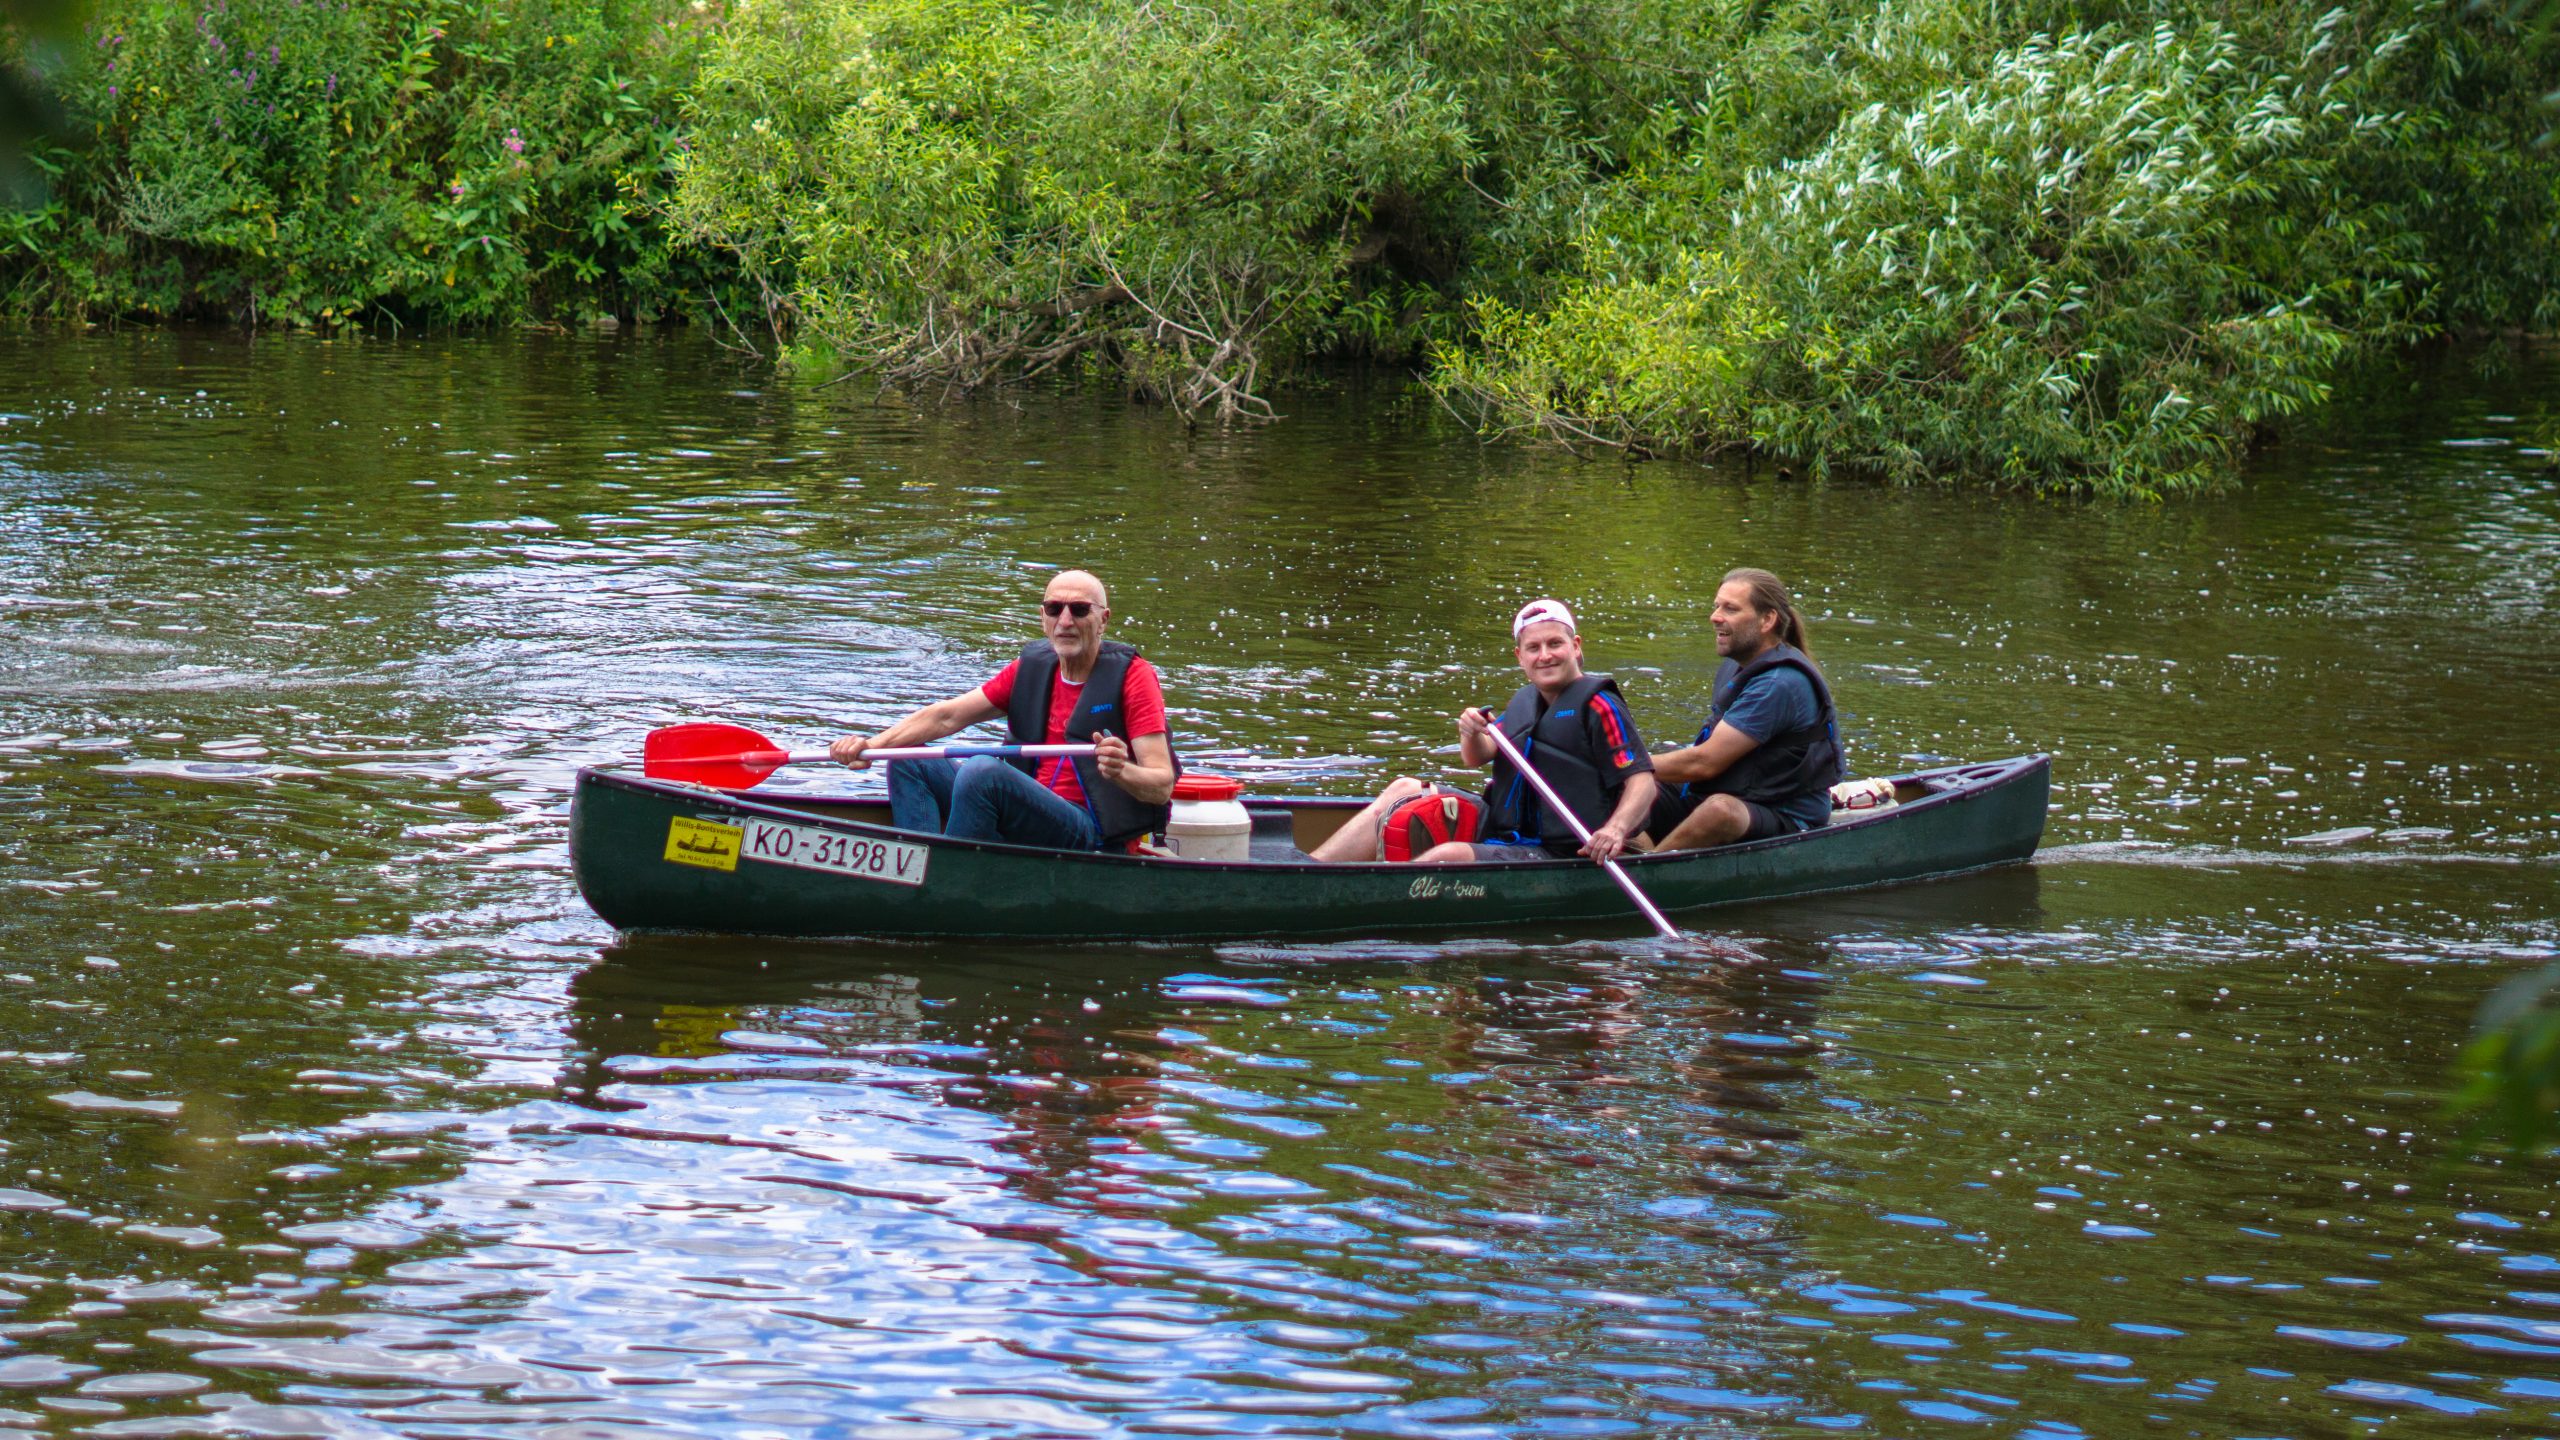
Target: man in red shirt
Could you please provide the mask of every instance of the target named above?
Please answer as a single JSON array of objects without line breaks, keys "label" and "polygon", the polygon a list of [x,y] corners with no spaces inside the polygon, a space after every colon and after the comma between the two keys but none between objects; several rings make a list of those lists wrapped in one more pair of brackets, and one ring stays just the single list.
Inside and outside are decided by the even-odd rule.
[{"label": "man in red shirt", "polygon": [[1087,572],[1070,569],[1049,582],[1042,601],[1043,636],[981,687],[922,708],[875,735],[848,734],[829,749],[835,761],[863,769],[866,749],[930,744],[975,724],[1004,717],[1013,744],[1094,743],[1098,753],[1088,758],[928,760],[887,762],[893,821],[900,828],[970,839],[1079,850],[1122,849],[1165,824],[1179,767],[1172,752],[1158,673],[1133,647],[1103,638],[1110,612],[1103,583]]}]

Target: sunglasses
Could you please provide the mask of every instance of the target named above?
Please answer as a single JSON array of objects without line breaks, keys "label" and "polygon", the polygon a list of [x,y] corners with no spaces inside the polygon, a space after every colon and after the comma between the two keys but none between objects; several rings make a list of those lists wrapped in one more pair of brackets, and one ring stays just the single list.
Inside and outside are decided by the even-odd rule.
[{"label": "sunglasses", "polygon": [[1071,614],[1074,618],[1081,619],[1088,617],[1095,607],[1093,602],[1075,601],[1044,600],[1041,607],[1045,615],[1053,618],[1063,614]]}]

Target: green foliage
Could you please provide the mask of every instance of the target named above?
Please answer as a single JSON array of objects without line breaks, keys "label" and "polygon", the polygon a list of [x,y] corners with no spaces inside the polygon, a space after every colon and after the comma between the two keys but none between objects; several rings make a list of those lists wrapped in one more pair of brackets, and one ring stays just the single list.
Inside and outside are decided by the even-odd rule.
[{"label": "green foliage", "polygon": [[2324,398],[2338,367],[2430,335],[2560,329],[2560,150],[2548,142],[2560,71],[2548,0],[1868,0],[1439,0],[1420,6],[1361,0],[749,0],[701,12],[681,1],[113,0],[57,86],[77,133],[28,152],[51,182],[44,202],[0,215],[0,304],[35,313],[337,319],[359,311],[441,323],[666,310],[702,298],[727,334],[812,377],[856,367],[947,388],[1070,370],[1112,377],[1191,416],[1264,417],[1282,379],[1314,358],[1428,359],[1438,393],[1489,431],[1658,453],[1752,446],[1829,470],[2143,496],[2222,483],[2248,445]]},{"label": "green foliage", "polygon": [[2529,424],[2521,436],[2526,448],[2540,452],[2538,456],[2531,457],[2539,460],[2541,468],[2560,468],[2560,410],[2556,410]]},{"label": "green foliage", "polygon": [[1525,430],[1567,445],[1598,444],[1644,453],[1659,435],[1698,436],[1708,445],[1746,442],[1757,357],[1780,336],[1777,313],[1722,254],[1680,255],[1661,278],[1614,284],[1582,283],[1542,312],[1528,312],[1491,298],[1478,302],[1475,344],[1434,347],[1435,382],[1446,396],[1461,397],[1493,425]]},{"label": "green foliage", "polygon": [[1432,230],[1438,278],[1467,293],[1518,305],[1538,305],[1557,295],[1559,275],[1570,271],[1592,204],[1619,178],[1674,153],[1711,110],[1738,51],[1766,29],[1770,0],[1437,0],[1429,6],[1346,2],[1335,7],[1360,27],[1378,53],[1416,57],[1459,103],[1473,158],[1461,187],[1421,220]]},{"label": "green foliage", "polygon": [[6,226],[8,211],[40,205],[49,183],[47,168],[36,158],[62,119],[45,78],[59,64],[87,8],[81,0],[0,0],[0,226]]},{"label": "green foliage", "polygon": [[74,122],[47,207],[0,230],[0,290],[15,309],[67,315],[212,316],[309,324],[371,313],[438,324],[665,310],[701,283],[700,267],[677,259],[655,219],[680,140],[669,122],[700,45],[688,10],[674,3],[448,0],[125,0],[103,6],[60,90]]},{"label": "green foliage", "polygon": [[[1719,246],[1780,316],[1751,368],[1748,419],[1723,406],[1664,414],[1654,393],[1603,385],[1566,406],[1525,381],[1555,363],[1534,325],[1484,325],[1478,355],[1441,361],[1440,390],[1497,430],[1571,427],[1643,448],[1754,447],[1909,482],[1954,477],[2141,496],[2223,482],[2246,446],[2277,421],[2322,401],[2341,361],[2457,325],[2550,325],[2560,302],[2560,195],[2549,155],[2532,150],[2534,89],[2520,51],[2437,5],[2375,5],[2365,14],[2270,5],[2238,32],[2168,4],[2146,28],[2085,27],[1984,49],[2003,29],[2064,16],[1916,2],[1867,14],[1811,79],[1791,79],[1774,50],[1743,48],[1682,157],[1632,176],[1592,211],[1582,271],[1550,311],[1558,323],[1588,323],[1609,312],[1591,296],[1615,286],[1641,296],[1696,246]],[[1786,154],[1819,127],[1818,147]]]},{"label": "green foliage", "polygon": [[1158,7],[1131,0],[811,0],[745,9],[721,38],[691,110],[697,140],[676,200],[685,233],[733,254],[764,300],[757,324],[794,363],[964,386],[1089,363],[1191,413],[1264,415],[1270,380],[1306,356],[1429,354],[1438,391],[1490,430],[1655,452],[1755,445],[1832,469],[2146,495],[2220,482],[2255,437],[2322,399],[2339,364],[2446,329],[2549,328],[2560,319],[2560,197],[2538,97],[2560,81],[2548,50],[2517,43],[2510,17],[2424,0],[2230,7],[2191,0],[1888,0],[1865,10],[1793,0],[1442,0],[1424,7],[1302,0]]},{"label": "green foliage", "polygon": [[1329,9],[1300,0],[1171,8],[1116,3],[1048,9],[996,0],[819,0],[742,9],[706,66],[674,213],[688,235],[732,253],[765,298],[765,324],[909,378],[965,385],[1095,357],[1185,412],[1264,413],[1263,371],[1313,351],[1398,347],[1410,319],[1392,259],[1411,216],[1460,182],[1468,152],[1455,104],[1414,65],[1374,57]]},{"label": "green foliage", "polygon": [[1736,213],[1736,232],[1764,237],[1765,265],[1790,334],[1770,355],[1759,432],[1771,449],[1911,480],[1967,471],[2019,484],[2081,484],[2131,494],[2210,483],[2224,473],[2256,426],[2326,399],[2326,376],[2352,333],[2382,343],[2417,330],[2397,282],[2414,269],[2405,238],[2370,233],[2357,208],[2297,172],[2304,160],[2399,122],[2344,98],[2346,71],[2294,82],[2288,69],[2250,65],[2226,32],[2187,42],[2165,26],[2142,38],[2100,30],[2002,52],[1972,81],[1939,89],[1907,112],[1871,105],[1843,123],[1811,158],[1749,177]]},{"label": "green foliage", "polygon": [[2467,1140],[2494,1137],[2521,1151],[2538,1151],[2560,1139],[2560,965],[2509,981],[2483,1004],[2459,1066],[2466,1082],[2449,1107],[2451,1116],[2464,1120]]},{"label": "green foliage", "polygon": [[[1585,273],[1551,312],[1554,325],[1592,324],[1591,286],[1653,287],[1664,264],[1708,244],[1729,254],[1782,319],[1756,357],[1749,418],[1704,411],[1665,427],[1648,397],[1600,395],[1601,409],[1642,449],[1744,444],[1903,481],[1959,478],[2140,496],[2222,482],[2252,438],[2326,397],[2330,377],[2345,359],[2455,326],[2550,325],[2560,305],[2560,210],[2551,157],[2531,148],[2537,122],[2521,53],[2434,5],[2375,5],[2363,13],[2278,5],[2247,12],[2245,30],[2222,28],[2205,6],[2124,6],[2162,17],[2138,30],[2105,25],[2030,35],[1991,52],[2004,27],[2072,18],[1997,7],[1910,2],[1866,16],[1809,81],[1768,69],[1776,52],[1740,51],[1750,107],[1718,98],[1682,157],[1632,177],[1590,214]],[[1552,364],[1553,337],[1516,325],[1481,332],[1482,354],[1441,372],[1442,391],[1497,429],[1549,427],[1534,386],[1504,382]],[[1818,127],[1820,143],[1792,156],[1784,147]]]}]

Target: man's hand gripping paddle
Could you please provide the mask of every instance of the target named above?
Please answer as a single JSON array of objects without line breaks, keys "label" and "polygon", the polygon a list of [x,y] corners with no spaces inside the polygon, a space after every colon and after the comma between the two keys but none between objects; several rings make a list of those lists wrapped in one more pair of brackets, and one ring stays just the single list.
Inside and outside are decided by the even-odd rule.
[{"label": "man's hand gripping paddle", "polygon": [[[1561,817],[1579,839],[1587,845],[1592,839],[1592,832],[1560,799],[1545,779],[1533,768],[1515,744],[1501,729],[1497,720],[1486,725],[1486,733],[1498,749],[1535,790],[1550,812]],[[1598,862],[1664,939],[1680,939],[1682,934],[1641,891],[1630,876],[1613,860]]]},{"label": "man's hand gripping paddle", "polygon": [[[643,772],[651,779],[683,781],[721,789],[752,789],[785,764],[827,763],[833,759],[828,751],[785,751],[761,734],[741,726],[706,722],[663,727],[649,732],[644,741]],[[865,762],[932,758],[1090,756],[1096,751],[1093,745],[943,745],[869,749],[861,756]]]}]

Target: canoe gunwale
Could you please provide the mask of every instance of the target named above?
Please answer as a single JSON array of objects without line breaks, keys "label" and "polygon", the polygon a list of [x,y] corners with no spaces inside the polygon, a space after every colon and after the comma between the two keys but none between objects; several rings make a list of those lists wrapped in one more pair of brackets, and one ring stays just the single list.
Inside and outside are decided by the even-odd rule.
[{"label": "canoe gunwale", "polygon": [[[863,940],[931,938],[1068,942],[1307,939],[1406,932],[1480,932],[1514,925],[1622,921],[1632,912],[1602,870],[1581,858],[1433,865],[1259,860],[1228,862],[1057,850],[902,831],[886,824],[877,797],[758,796],[592,768],[580,771],[570,810],[570,856],[577,885],[592,907],[618,930]],[[1654,902],[1674,912],[1931,880],[2030,860],[2049,810],[2049,758],[2038,755],[1944,767],[1893,777],[1915,798],[1809,831],[1722,847],[1628,858]],[[930,865],[908,883],[713,849],[683,858],[672,853],[686,819],[727,828],[772,821],[921,852]],[[1263,824],[1358,808],[1362,800],[1262,797],[1247,803]]]},{"label": "canoe gunwale", "polygon": [[[826,814],[814,807],[839,798],[847,803],[878,804],[869,797],[803,797],[791,804],[755,800],[749,793],[628,774],[614,767],[584,767],[577,772],[577,785],[599,783],[671,799],[698,798],[767,818],[947,850],[963,850],[1058,863],[1177,868],[1181,874],[1229,872],[1300,872],[1313,868],[1347,873],[1393,871],[1412,873],[1412,862],[1212,861],[1120,852],[1078,851],[949,837]],[[1921,785],[1931,790],[1921,798],[1860,813],[1812,829],[1705,849],[1625,854],[1618,863],[1635,871],[1668,869],[1709,857],[1729,857],[1824,841],[1855,829],[1871,828],[1959,804],[2025,776],[2050,762],[2046,754],[2032,754],[1995,761],[1952,765],[1884,777],[1899,786]],[[1445,863],[1430,866],[1431,873],[1447,875],[1589,865],[1580,858],[1555,857],[1543,860]],[[1334,797],[1245,797],[1247,811],[1365,807],[1365,799]]]}]

